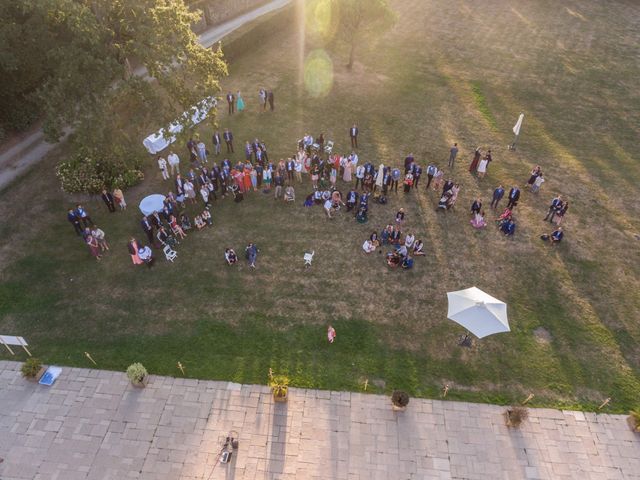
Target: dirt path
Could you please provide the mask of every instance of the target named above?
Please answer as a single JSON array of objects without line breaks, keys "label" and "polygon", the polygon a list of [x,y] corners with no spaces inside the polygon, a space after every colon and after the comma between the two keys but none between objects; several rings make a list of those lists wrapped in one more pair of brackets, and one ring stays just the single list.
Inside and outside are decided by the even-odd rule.
[{"label": "dirt path", "polygon": [[[12,182],[41,160],[50,152],[61,144],[59,143],[52,144],[45,142],[42,130],[37,130],[6,150],[0,153],[0,191],[6,188]],[[262,6],[203,32],[199,37],[200,43],[207,48],[230,33],[261,16],[284,7],[293,0],[274,0]],[[144,74],[144,67],[135,73]]]}]

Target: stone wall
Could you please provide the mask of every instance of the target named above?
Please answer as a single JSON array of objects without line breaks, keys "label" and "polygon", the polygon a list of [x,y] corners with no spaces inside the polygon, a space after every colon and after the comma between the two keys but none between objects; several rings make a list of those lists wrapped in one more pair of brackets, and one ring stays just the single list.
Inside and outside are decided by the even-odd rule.
[{"label": "stone wall", "polygon": [[217,25],[246,12],[254,9],[264,4],[268,3],[269,0],[197,0],[189,2],[191,8],[199,10],[203,12],[201,20],[193,26],[194,32],[199,33],[211,26]]}]

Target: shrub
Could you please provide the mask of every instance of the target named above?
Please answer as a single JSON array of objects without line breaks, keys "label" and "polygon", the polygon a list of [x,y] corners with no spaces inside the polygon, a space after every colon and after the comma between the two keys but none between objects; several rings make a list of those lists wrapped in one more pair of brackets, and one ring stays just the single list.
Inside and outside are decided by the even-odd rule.
[{"label": "shrub", "polygon": [[126,372],[127,376],[132,383],[141,383],[148,374],[146,368],[140,363],[133,363],[128,367]]},{"label": "shrub", "polygon": [[40,360],[34,357],[29,357],[23,364],[21,368],[22,375],[26,378],[35,378],[40,370],[42,366],[42,364]]},{"label": "shrub", "polygon": [[398,407],[405,407],[408,405],[410,398],[409,396],[405,391],[395,390],[392,395],[391,400],[393,404],[394,405]]},{"label": "shrub", "polygon": [[116,188],[126,189],[140,182],[144,177],[140,167],[140,163],[134,156],[126,154],[119,149],[103,152],[96,149],[80,148],[74,156],[67,160],[59,163],[56,168],[56,174],[64,191],[68,193],[99,193],[105,186],[109,189]]}]

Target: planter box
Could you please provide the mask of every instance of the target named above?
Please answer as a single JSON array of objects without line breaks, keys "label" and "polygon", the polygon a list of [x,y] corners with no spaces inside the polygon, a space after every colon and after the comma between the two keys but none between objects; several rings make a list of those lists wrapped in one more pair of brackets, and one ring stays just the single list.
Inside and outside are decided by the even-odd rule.
[{"label": "planter box", "polygon": [[34,377],[26,377],[28,381],[35,383],[38,383],[47,370],[47,366],[42,366],[38,372]]},{"label": "planter box", "polygon": [[131,382],[134,387],[137,388],[145,388],[148,383],[149,379],[149,375],[146,375],[142,380],[141,382]]},{"label": "planter box", "polygon": [[640,434],[640,431],[638,431],[636,425],[634,417],[630,415],[630,416],[627,417],[627,422],[631,430],[635,433]]},{"label": "planter box", "polygon": [[401,406],[393,405],[392,403],[392,410],[395,411],[405,411],[407,407],[405,406]]},{"label": "planter box", "polygon": [[274,395],[273,397],[275,402],[286,402],[287,400],[287,395],[283,396],[276,396]]}]

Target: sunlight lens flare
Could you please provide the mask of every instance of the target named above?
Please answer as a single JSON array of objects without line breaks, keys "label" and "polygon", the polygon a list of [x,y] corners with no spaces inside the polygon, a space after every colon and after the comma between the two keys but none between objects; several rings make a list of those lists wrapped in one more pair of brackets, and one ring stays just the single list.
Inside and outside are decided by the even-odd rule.
[{"label": "sunlight lens flare", "polygon": [[326,43],[332,39],[336,32],[336,27],[337,23],[335,3],[331,0],[313,0],[307,4],[305,14],[306,32],[316,39]]},{"label": "sunlight lens flare", "polygon": [[333,84],[333,64],[327,53],[323,50],[319,49],[310,52],[304,62],[304,82],[306,90],[314,97],[324,97],[330,92]]}]

